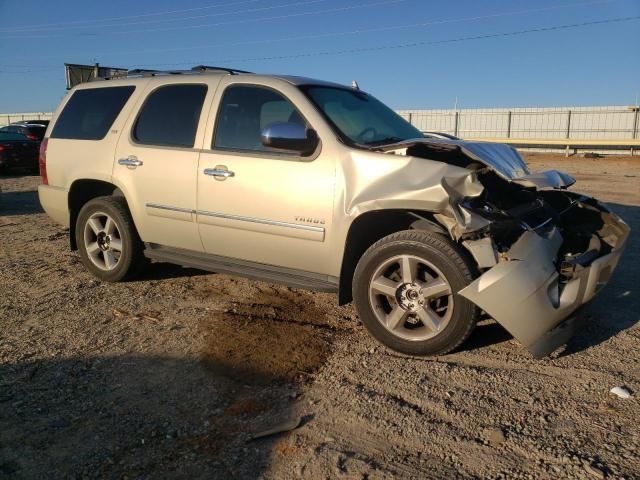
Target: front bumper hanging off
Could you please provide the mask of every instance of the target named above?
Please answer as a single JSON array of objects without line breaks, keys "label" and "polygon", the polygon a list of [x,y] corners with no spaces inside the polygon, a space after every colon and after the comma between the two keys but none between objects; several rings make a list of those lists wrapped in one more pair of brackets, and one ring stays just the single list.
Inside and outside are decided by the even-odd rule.
[{"label": "front bumper hanging off", "polygon": [[570,271],[558,259],[558,253],[563,245],[563,236],[558,228],[554,228],[543,234],[532,231],[525,232],[512,246],[502,260],[458,293],[474,303],[497,321],[518,340],[537,358],[547,355],[566,342],[573,333],[575,325],[571,315],[576,309],[590,300],[609,280],[619,260],[630,231],[624,221],[601,205],[597,204],[602,220],[602,227],[597,234],[606,235],[607,244],[611,246],[606,254],[592,255],[587,264],[570,265]]}]

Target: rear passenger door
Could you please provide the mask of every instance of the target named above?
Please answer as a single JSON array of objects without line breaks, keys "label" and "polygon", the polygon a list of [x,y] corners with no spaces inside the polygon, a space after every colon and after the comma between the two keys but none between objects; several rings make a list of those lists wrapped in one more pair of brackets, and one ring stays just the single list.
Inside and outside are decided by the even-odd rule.
[{"label": "rear passenger door", "polygon": [[122,188],[129,203],[138,230],[143,241],[196,251],[203,251],[195,219],[196,197],[196,180],[199,152],[203,133],[199,127],[201,116],[206,115],[204,106],[210,104],[211,86],[196,79],[186,79],[184,83],[162,84],[153,79],[122,133],[117,149],[113,172],[114,182]]}]

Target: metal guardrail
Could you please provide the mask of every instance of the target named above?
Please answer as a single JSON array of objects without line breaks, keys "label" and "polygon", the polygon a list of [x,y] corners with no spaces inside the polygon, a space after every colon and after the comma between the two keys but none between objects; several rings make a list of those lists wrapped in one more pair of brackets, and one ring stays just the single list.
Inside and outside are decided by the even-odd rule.
[{"label": "metal guardrail", "polygon": [[580,150],[597,151],[613,151],[617,152],[624,151],[628,151],[632,156],[640,151],[640,140],[552,140],[501,138],[468,138],[468,140],[485,141],[509,144],[515,148],[522,149],[529,149],[564,150],[567,157],[573,154],[577,154]]}]

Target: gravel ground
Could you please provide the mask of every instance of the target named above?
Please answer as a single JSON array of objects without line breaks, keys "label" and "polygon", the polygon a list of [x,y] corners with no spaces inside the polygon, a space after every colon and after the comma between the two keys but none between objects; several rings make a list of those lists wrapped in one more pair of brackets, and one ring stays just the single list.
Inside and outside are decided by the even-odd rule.
[{"label": "gravel ground", "polygon": [[[640,269],[640,159],[619,157],[596,159],[529,154],[532,169],[561,168],[577,176],[577,189],[606,200],[634,229],[628,248],[612,283],[580,313],[586,324],[565,349],[543,360],[535,360],[496,323],[484,320],[459,352],[436,358],[408,358],[377,345],[366,333],[352,307],[337,307],[336,297],[154,263],[140,280],[117,284],[102,283],[91,277],[68,247],[68,233],[47,218],[36,199],[37,176],[0,177],[0,478],[369,478],[640,478],[640,408],[640,358],[638,354],[640,298],[636,272]],[[253,440],[259,432],[299,425],[288,433]],[[613,386],[625,386],[634,394],[625,401],[608,393]]]}]

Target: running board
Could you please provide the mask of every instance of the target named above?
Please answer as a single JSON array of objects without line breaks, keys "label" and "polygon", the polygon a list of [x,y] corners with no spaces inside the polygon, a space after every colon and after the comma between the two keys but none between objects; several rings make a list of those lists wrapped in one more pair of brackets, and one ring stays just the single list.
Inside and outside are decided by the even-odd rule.
[{"label": "running board", "polygon": [[245,277],[256,280],[310,290],[334,293],[338,293],[338,279],[334,277],[292,269],[208,254],[154,244],[146,243],[144,253],[146,257],[150,259],[213,272]]}]

